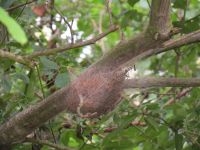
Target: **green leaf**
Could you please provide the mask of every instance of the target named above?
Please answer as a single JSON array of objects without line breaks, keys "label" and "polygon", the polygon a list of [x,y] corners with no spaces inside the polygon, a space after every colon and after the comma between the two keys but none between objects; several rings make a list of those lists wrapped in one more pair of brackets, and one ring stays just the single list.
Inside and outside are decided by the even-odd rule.
[{"label": "green leaf", "polygon": [[129,150],[133,148],[134,144],[131,140],[132,139],[128,139],[124,138],[125,139],[121,139],[109,140],[106,144],[102,145],[103,147],[103,149],[108,150],[117,150],[115,149],[124,150]]},{"label": "green leaf", "polygon": [[175,133],[175,144],[176,150],[182,150],[183,148],[183,136],[181,134]]},{"label": "green leaf", "polygon": [[139,0],[128,0],[128,4],[133,7]]},{"label": "green leaf", "polygon": [[191,19],[187,20],[183,23],[182,21],[177,21],[173,22],[173,25],[182,29],[181,31],[184,33],[189,33],[193,31],[198,30],[200,27],[200,23],[199,25],[200,19],[200,15],[198,15],[196,16]]},{"label": "green leaf", "polygon": [[8,14],[4,9],[0,8],[0,22],[7,27],[8,31],[14,39],[18,42],[23,45],[28,41],[25,33],[21,27],[13,18],[8,15]]},{"label": "green leaf", "polygon": [[[170,142],[169,137],[169,131],[168,127],[164,126],[160,126],[159,129],[159,135],[157,137],[158,145],[163,147],[167,147]],[[166,142],[167,141],[169,142]]]},{"label": "green leaf", "polygon": [[187,0],[175,0],[174,4],[174,8],[180,8],[185,9],[187,5]]},{"label": "green leaf", "polygon": [[144,145],[143,150],[147,150],[154,149],[155,148],[153,144],[154,143],[150,141],[146,141],[145,143],[144,141]]},{"label": "green leaf", "polygon": [[58,74],[56,77],[55,81],[55,85],[57,88],[61,88],[65,86],[69,83],[69,78],[68,73],[60,73],[62,74]]},{"label": "green leaf", "polygon": [[49,70],[57,70],[58,69],[58,65],[54,62],[50,60],[46,57],[40,57],[40,60],[44,68],[44,70],[48,71]]},{"label": "green leaf", "polygon": [[61,135],[60,141],[62,141],[60,142],[66,146],[73,147],[78,147],[83,143],[82,140],[77,138],[75,130],[67,130],[69,131],[64,131]]},{"label": "green leaf", "polygon": [[29,79],[27,75],[23,73],[16,73],[14,77],[16,80],[19,79],[21,79],[24,83],[28,84],[29,83]]},{"label": "green leaf", "polygon": [[34,99],[31,97],[34,97],[34,90],[35,92],[34,88],[36,87],[37,82],[35,81],[39,78],[37,78],[35,72],[32,70],[30,70],[30,71],[27,77],[28,77],[28,81],[29,81],[27,85],[26,86],[24,93],[27,98]]},{"label": "green leaf", "polygon": [[16,1],[18,0],[1,0],[0,2],[0,6],[4,8],[8,8]]},{"label": "green leaf", "polygon": [[147,123],[156,131],[158,131],[158,125],[156,121],[155,123],[155,120],[153,118],[149,117],[145,117],[144,119],[146,122]]},{"label": "green leaf", "polygon": [[12,83],[9,76],[8,75],[4,75],[2,78],[1,84],[1,88],[2,86],[3,88],[6,92],[9,92],[10,91],[12,87]]}]

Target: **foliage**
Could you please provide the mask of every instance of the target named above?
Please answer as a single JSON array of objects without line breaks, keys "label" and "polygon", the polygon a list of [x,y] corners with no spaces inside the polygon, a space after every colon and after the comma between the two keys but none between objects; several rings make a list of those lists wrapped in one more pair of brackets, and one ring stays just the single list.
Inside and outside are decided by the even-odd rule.
[{"label": "foliage", "polygon": [[[97,149],[110,150],[122,149],[125,150],[170,150],[174,149],[179,150],[198,150],[200,147],[200,118],[199,88],[191,88],[185,96],[177,97],[177,95],[185,90],[184,88],[154,88],[150,89],[135,89],[125,91],[123,98],[124,99],[114,111],[96,120],[92,120],[82,119],[72,114],[63,113],[52,120],[36,131],[37,137],[52,142],[56,140],[58,145],[84,150],[93,150]],[[72,40],[70,36],[73,34],[74,42],[85,40],[109,28],[109,17],[103,0],[55,0],[55,8],[46,12],[45,16],[39,17],[32,11],[36,5],[44,5],[44,1],[39,1],[35,3],[9,11],[9,16],[5,11],[6,9],[26,2],[26,0],[15,1],[15,0],[1,1],[0,20],[7,29],[10,34],[8,39],[1,44],[1,48],[14,53],[24,55],[37,51],[55,47],[70,43]],[[32,69],[8,59],[0,59],[0,122],[3,122],[36,101],[51,94],[54,91],[67,85],[73,80],[86,68],[93,63],[106,52],[114,46],[121,38],[121,33],[115,32],[93,45],[75,49],[54,55],[35,58],[39,62],[36,69]],[[157,55],[136,64],[137,76],[145,76],[152,75],[157,76],[196,77],[200,77],[199,62],[199,44],[194,44]],[[143,30],[148,22],[149,8],[147,1],[143,0],[112,0],[111,6],[112,10],[112,18],[114,23],[120,26],[121,30],[126,38],[133,36]],[[172,14],[171,18],[174,26],[182,28],[180,35],[186,33],[196,30],[200,28],[199,22],[200,18],[199,12],[200,4],[198,0],[193,0],[187,5],[187,1],[174,0],[172,6]],[[35,144],[27,143],[22,143],[15,146],[13,149],[20,150],[30,149]],[[66,19],[69,24],[73,24],[73,33],[70,33],[70,28],[66,23]],[[52,149],[45,145],[41,145],[41,150],[45,150]],[[174,99],[174,104],[166,105],[167,101]]]},{"label": "foliage", "polygon": [[12,36],[15,40],[22,44],[25,44],[27,41],[27,39],[24,32],[17,22],[10,17],[9,16],[6,11],[4,11],[1,7],[0,10],[0,20],[2,23],[3,24],[7,27],[8,31]]}]

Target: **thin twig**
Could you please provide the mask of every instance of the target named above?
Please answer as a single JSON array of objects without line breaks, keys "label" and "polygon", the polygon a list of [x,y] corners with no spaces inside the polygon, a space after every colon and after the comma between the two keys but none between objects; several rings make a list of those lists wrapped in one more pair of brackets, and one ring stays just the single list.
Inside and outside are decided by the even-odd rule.
[{"label": "thin twig", "polygon": [[149,7],[150,8],[151,8],[151,4],[150,4],[149,0],[146,0]]},{"label": "thin twig", "polygon": [[67,25],[70,31],[71,37],[71,44],[75,43],[74,42],[74,38],[73,36],[74,34],[73,35],[72,23],[70,26],[70,24],[66,19],[62,13],[63,12],[61,12],[54,6],[55,11],[58,13]]},{"label": "thin twig", "polygon": [[25,4],[16,18],[17,21],[22,14],[27,4],[28,0],[27,0]]},{"label": "thin twig", "polygon": [[36,66],[36,69],[39,81],[40,87],[42,92],[42,96],[44,100],[45,98],[45,94],[44,89],[42,83],[42,81],[39,68],[37,64]]},{"label": "thin twig", "polygon": [[174,103],[175,103],[176,100],[181,98],[187,95],[192,89],[191,87],[189,88],[184,89],[179,93],[177,94],[175,98],[172,98],[167,101],[163,106],[164,107],[168,106]]},{"label": "thin twig", "polygon": [[34,143],[39,144],[46,145],[50,147],[54,148],[58,150],[74,150],[74,149],[62,146],[52,143],[48,142],[50,141],[42,140],[40,140],[36,139],[38,140],[30,138],[26,138],[25,141],[26,142]]},{"label": "thin twig", "polygon": [[[42,99],[45,99],[45,94],[42,82],[40,71],[38,65],[36,65],[36,69],[39,81],[40,86],[42,93]],[[51,126],[51,122],[49,119],[48,124],[49,124],[51,133],[54,140],[54,143],[56,143],[56,139],[52,128]]]},{"label": "thin twig", "polygon": [[110,26],[112,26],[113,25],[112,16],[110,8],[110,2],[111,4],[110,0],[106,0],[106,8],[109,15]]},{"label": "thin twig", "polygon": [[47,5],[49,9],[50,13],[50,27],[52,31],[53,34],[55,31],[54,32],[53,28],[54,14],[52,13],[52,9],[53,10],[55,6],[54,5],[54,0],[50,0]]},{"label": "thin twig", "polygon": [[31,62],[27,59],[22,56],[18,55],[15,54],[10,52],[6,51],[0,49],[0,58],[6,58],[10,60],[13,60],[15,62],[19,62],[17,63],[23,64],[31,68],[34,68],[34,63]]},{"label": "thin twig", "polygon": [[115,26],[112,26],[109,30],[105,32],[100,34],[93,38],[92,39],[81,42],[80,42],[73,44],[69,44],[69,45],[57,48],[50,49],[46,50],[42,50],[31,54],[28,56],[26,57],[29,58],[34,58],[40,56],[46,56],[55,54],[61,52],[66,51],[72,49],[78,48],[89,45],[94,44],[99,40],[111,33],[117,30],[119,28]]},{"label": "thin twig", "polygon": [[18,8],[22,7],[28,4],[30,4],[37,1],[38,0],[31,0],[33,1],[26,2],[22,4],[17,5],[6,9],[6,11],[11,11]]}]

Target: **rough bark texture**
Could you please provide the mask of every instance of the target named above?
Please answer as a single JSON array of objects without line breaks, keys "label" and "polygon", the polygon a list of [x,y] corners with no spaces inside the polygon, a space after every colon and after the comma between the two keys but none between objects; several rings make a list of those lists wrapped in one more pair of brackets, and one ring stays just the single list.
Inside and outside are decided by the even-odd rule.
[{"label": "rough bark texture", "polygon": [[165,40],[169,38],[169,34],[171,30],[172,24],[171,26],[170,15],[170,4],[169,6],[170,0],[153,0],[151,6],[151,15],[149,24],[148,29],[151,34],[154,34],[154,38],[157,39],[161,39]]},{"label": "rough bark texture", "polygon": [[[0,144],[8,144],[22,141],[26,136],[28,134],[48,120],[56,115],[66,109],[79,115],[85,117],[96,117],[105,113],[113,109],[120,100],[120,93],[122,89],[122,84],[124,80],[124,74],[126,73],[121,66],[131,59],[151,49],[156,49],[162,45],[163,41],[164,41],[170,36],[165,32],[169,30],[167,25],[164,24],[167,23],[168,25],[169,15],[169,10],[170,0],[153,0],[152,6],[152,10],[150,22],[150,26],[147,30],[147,32],[142,33],[138,36],[129,40],[120,42],[114,49],[95,64],[90,67],[83,73],[71,84],[67,87],[62,88],[41,102],[24,110],[0,126]],[[162,36],[154,38],[157,33],[160,35],[164,34],[166,38],[162,38]],[[157,27],[152,31],[156,31],[151,33],[153,26]],[[161,24],[162,29],[158,28]]]}]

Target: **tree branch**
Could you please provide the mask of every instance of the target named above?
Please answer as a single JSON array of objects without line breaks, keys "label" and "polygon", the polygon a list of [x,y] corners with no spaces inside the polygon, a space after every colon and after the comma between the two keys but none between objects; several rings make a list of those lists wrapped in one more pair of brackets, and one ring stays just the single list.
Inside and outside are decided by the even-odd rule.
[{"label": "tree branch", "polygon": [[[67,109],[71,110],[74,109],[74,113],[79,104],[79,100],[76,89],[74,89],[73,85],[69,85],[69,86],[61,89],[45,99],[45,100],[37,104],[30,107],[19,113],[5,123],[0,126],[0,144],[6,144],[14,142],[18,142],[22,141],[27,134],[31,132],[37,127],[64,110]],[[162,52],[170,49],[171,48],[180,47],[180,46],[192,43],[199,41],[200,33],[200,29],[198,31],[185,35],[177,39],[168,41],[163,44],[163,47],[156,49],[151,49],[144,52],[139,52],[142,54],[138,55],[134,53],[131,54],[131,57],[136,56],[133,60],[139,60],[148,56],[150,56],[156,53]],[[102,80],[98,77],[101,77],[100,72],[102,72],[102,67],[106,67],[100,65],[101,63],[108,64],[111,62],[108,58],[104,58],[97,63],[91,67],[86,70],[81,76],[74,81],[74,84],[81,85],[83,81],[88,84],[88,89],[84,89],[89,90],[94,89],[96,84],[92,81],[90,86],[90,78],[97,76],[97,80]],[[128,51],[122,51],[124,50],[129,49],[137,51],[140,47],[137,46],[133,48],[132,44],[127,45],[127,42],[117,45],[114,52],[110,54],[112,59],[118,58],[117,61],[123,61],[118,57],[122,54]],[[113,67],[114,68],[119,64],[116,62]],[[105,91],[102,88],[101,90],[105,92],[108,91],[106,88]],[[139,39],[135,41],[142,41]],[[117,55],[114,58],[113,55]],[[98,95],[98,92],[94,93]],[[129,52],[127,55],[130,56]],[[103,71],[108,71],[107,69]],[[93,92],[89,94],[94,94]],[[149,46],[147,45],[146,49]],[[125,49],[124,48],[125,45]]]},{"label": "tree branch", "polygon": [[151,12],[149,24],[148,29],[149,33],[154,36],[154,38],[163,40],[168,39],[169,39],[170,32],[172,25],[171,26],[170,13],[170,8],[171,0],[152,0],[151,7]]},{"label": "tree branch", "polygon": [[78,43],[72,44],[62,47],[50,49],[37,52],[34,53],[27,56],[24,56],[16,55],[10,52],[5,51],[0,49],[0,58],[6,58],[12,60],[21,64],[23,64],[31,68],[34,66],[32,62],[29,61],[30,58],[35,58],[35,57],[51,55],[61,52],[85,46],[93,44],[97,41],[111,33],[119,29],[118,28],[117,26],[112,26],[109,30],[105,32],[100,34],[93,38],[89,40]]},{"label": "tree branch", "polygon": [[17,63],[23,64],[31,68],[33,68],[33,66],[34,66],[32,62],[28,61],[27,59],[22,56],[13,54],[13,53],[6,51],[0,49],[0,58],[6,58],[14,61],[15,62],[19,62]]},{"label": "tree branch", "polygon": [[6,9],[6,11],[11,11],[18,8],[22,7],[28,4],[30,4],[37,1],[38,0],[33,0],[31,1],[25,2],[25,3],[14,6]]},{"label": "tree branch", "polygon": [[175,100],[181,99],[181,98],[186,96],[192,89],[192,87],[190,87],[185,89],[184,89],[177,94],[175,98],[174,97],[168,100],[163,106],[163,108],[167,106],[171,105],[177,101]]},{"label": "tree branch", "polygon": [[200,78],[170,78],[166,78],[160,77],[162,78],[154,77],[142,77],[144,78],[134,79],[129,79],[124,81],[124,88],[140,88],[157,87],[196,87],[200,86]]},{"label": "tree branch", "polygon": [[121,65],[120,67],[125,68],[123,67],[131,66],[136,63],[136,62],[140,60],[156,54],[158,54],[172,49],[182,47],[180,46],[188,45],[194,43],[200,42],[200,30],[198,30],[193,32],[192,32],[188,34],[182,36],[176,39],[172,39],[165,42],[159,47],[157,48],[150,49],[138,55],[132,59]]},{"label": "tree branch", "polygon": [[198,42],[200,42],[200,30],[199,30],[192,32],[188,34],[182,36],[176,39],[169,40],[164,43],[162,48],[155,50],[155,54],[156,52],[157,54],[168,50],[180,47],[186,45]]},{"label": "tree branch", "polygon": [[94,44],[95,44],[95,42],[106,36],[111,33],[119,29],[118,28],[117,26],[112,26],[109,30],[96,36],[93,38],[92,39],[81,42],[80,42],[73,44],[69,44],[69,45],[57,48],[49,49],[47,50],[43,50],[35,52],[34,53],[29,55],[29,56],[26,57],[28,58],[34,58],[40,56],[46,56],[55,54],[61,52],[66,51],[72,49],[78,48],[89,45]]}]

